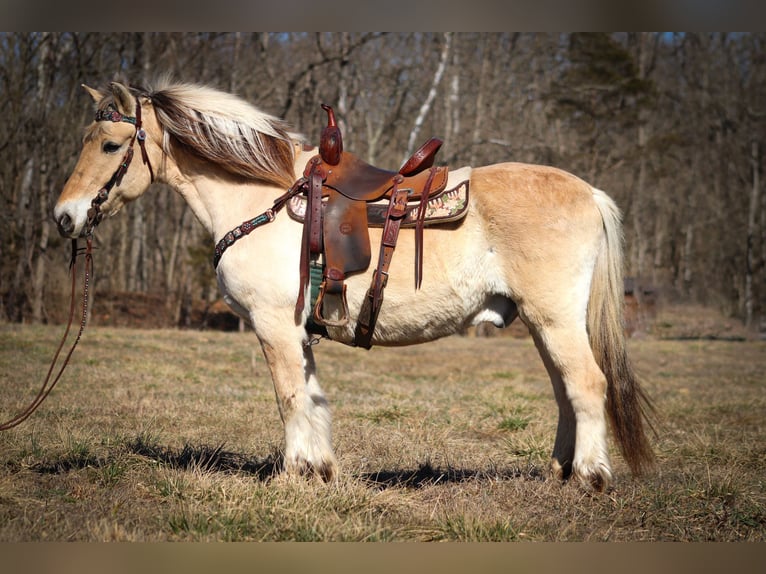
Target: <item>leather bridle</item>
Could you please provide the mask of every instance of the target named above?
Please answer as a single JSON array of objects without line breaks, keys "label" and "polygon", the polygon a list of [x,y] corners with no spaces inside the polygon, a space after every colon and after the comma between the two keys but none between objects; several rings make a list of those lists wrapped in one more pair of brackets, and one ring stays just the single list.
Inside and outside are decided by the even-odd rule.
[{"label": "leather bridle", "polygon": [[[145,148],[146,134],[142,127],[140,103],[136,97],[136,117],[126,116],[111,107],[96,113],[95,121],[127,122],[135,125],[136,131],[120,164],[115,172],[93,200],[87,214],[87,220],[85,232],[86,246],[83,250],[79,248],[76,239],[72,239],[72,252],[70,268],[72,278],[70,311],[67,326],[39,392],[28,406],[13,418],[0,423],[0,431],[5,431],[22,423],[40,406],[60,380],[79,341],[87,323],[90,279],[93,265],[92,254],[92,232],[104,216],[99,207],[108,199],[109,193],[115,185],[119,185],[131,162],[133,155],[133,144],[138,140],[144,164],[148,166],[152,183],[154,179],[154,173]],[[80,325],[76,336],[57,373],[53,376],[54,371],[63,347],[68,337],[75,317],[76,303],[76,269],[77,259],[83,253],[85,257],[83,288],[81,302]]]},{"label": "leather bridle", "polygon": [[120,184],[133,158],[133,147],[136,140],[138,140],[143,162],[148,167],[150,174],[150,181],[154,182],[154,172],[145,147],[146,133],[142,127],[141,104],[136,96],[136,116],[125,116],[111,106],[103,110],[98,110],[95,117],[95,121],[123,122],[133,124],[136,129],[124,156],[118,167],[110,179],[98,192],[96,196],[91,202],[91,206],[87,213],[87,220],[85,234],[89,236],[104,217],[99,208],[107,201],[110,192],[113,187]]}]

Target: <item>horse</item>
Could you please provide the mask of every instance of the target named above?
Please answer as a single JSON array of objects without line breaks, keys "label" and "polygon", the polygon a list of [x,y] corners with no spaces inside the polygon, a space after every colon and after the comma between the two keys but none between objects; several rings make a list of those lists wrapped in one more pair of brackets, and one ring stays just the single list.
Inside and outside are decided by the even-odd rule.
[{"label": "horse", "polygon": [[[553,167],[509,162],[468,168],[470,196],[467,214],[459,223],[425,228],[422,285],[414,289],[412,263],[415,247],[413,234],[403,233],[391,266],[386,290],[372,344],[382,346],[415,345],[458,333],[485,320],[503,328],[519,317],[528,328],[550,378],[558,408],[558,423],[548,471],[564,483],[573,477],[589,490],[604,491],[613,481],[608,445],[609,428],[632,474],[640,476],[656,463],[647,430],[652,429],[653,407],[628,360],[623,323],[624,288],[621,213],[612,198],[571,173]],[[153,181],[166,183],[180,194],[216,244],[245,218],[268,212],[276,199],[300,177],[309,159],[316,154],[284,120],[262,111],[240,97],[205,85],[165,81],[150,90],[113,82],[101,90],[83,86],[95,103],[96,119],[85,128],[80,156],[56,203],[53,215],[62,237],[87,237],[97,224],[143,194]],[[307,330],[308,306],[297,314],[302,225],[286,215],[271,213],[266,223],[225,251],[216,269],[219,288],[230,308],[250,322],[269,368],[284,429],[282,473],[332,480],[339,471],[332,444],[330,407],[318,381],[310,334]],[[349,322],[328,327],[328,338],[348,345],[353,342],[355,323],[370,280],[362,273],[346,278]],[[372,252],[376,253],[381,241],[381,230],[370,229]],[[135,141],[140,143],[141,161],[130,162]]]}]

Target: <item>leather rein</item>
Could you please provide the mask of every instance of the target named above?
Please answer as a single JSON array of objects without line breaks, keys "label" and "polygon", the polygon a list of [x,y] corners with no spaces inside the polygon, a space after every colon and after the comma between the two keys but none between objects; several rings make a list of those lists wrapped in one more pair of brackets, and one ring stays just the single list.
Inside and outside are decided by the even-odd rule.
[{"label": "leather rein", "polygon": [[[83,332],[87,319],[90,277],[92,270],[92,236],[87,235],[85,248],[78,248],[77,239],[72,239],[72,253],[70,263],[70,270],[72,279],[71,286],[71,300],[67,326],[53,358],[43,384],[33,401],[22,411],[11,419],[0,424],[0,431],[8,430],[24,422],[40,405],[48,396],[60,379]],[[83,292],[81,302],[81,320],[78,333],[59,370],[55,377],[51,380],[52,374],[57,363],[64,344],[68,337],[73,322],[76,305],[76,274],[77,256],[84,253],[85,257],[84,280]]]},{"label": "leather rein", "polygon": [[[80,339],[86,325],[88,313],[90,279],[93,267],[92,248],[93,231],[103,218],[100,208],[106,201],[112,188],[120,183],[132,160],[134,142],[138,140],[144,162],[148,167],[152,181],[154,181],[154,173],[145,148],[146,134],[142,127],[140,103],[136,97],[136,117],[125,116],[113,109],[98,110],[95,121],[127,122],[136,126],[136,131],[123,158],[115,172],[105,185],[99,190],[88,211],[85,232],[86,248],[79,248],[77,239],[72,239],[72,251],[70,263],[70,272],[72,278],[70,308],[67,326],[55,353],[43,384],[35,397],[27,407],[13,418],[0,424],[0,431],[8,430],[24,422],[44,401],[59,381]],[[76,295],[77,257],[82,254],[86,257],[83,275],[83,290],[81,300],[81,313],[79,330],[56,375],[51,379],[74,320],[76,305]]]}]

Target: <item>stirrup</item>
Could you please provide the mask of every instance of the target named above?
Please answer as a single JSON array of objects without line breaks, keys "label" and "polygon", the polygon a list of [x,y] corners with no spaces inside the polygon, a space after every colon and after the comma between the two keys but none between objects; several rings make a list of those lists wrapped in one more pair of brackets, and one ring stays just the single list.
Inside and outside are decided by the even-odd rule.
[{"label": "stirrup", "polygon": [[349,312],[346,295],[346,286],[344,283],[341,297],[343,308],[343,312],[340,318],[336,320],[326,319],[322,316],[322,309],[326,285],[326,281],[322,281],[314,308],[313,313],[313,319],[317,324],[329,327],[345,327],[349,322]]}]

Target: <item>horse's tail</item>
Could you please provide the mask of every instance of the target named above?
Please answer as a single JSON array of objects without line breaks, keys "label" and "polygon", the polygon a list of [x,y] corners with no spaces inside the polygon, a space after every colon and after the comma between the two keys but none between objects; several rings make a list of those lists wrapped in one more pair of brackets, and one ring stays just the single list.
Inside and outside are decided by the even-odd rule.
[{"label": "horse's tail", "polygon": [[645,431],[645,423],[654,431],[649,415],[654,409],[645,393],[640,386],[627,357],[624,327],[624,298],[622,240],[622,229],[619,210],[613,201],[602,191],[594,189],[593,196],[603,219],[604,233],[593,276],[587,313],[587,323],[590,342],[596,361],[606,376],[607,384],[607,409],[614,437],[633,474],[639,474],[654,467],[655,458]]}]

